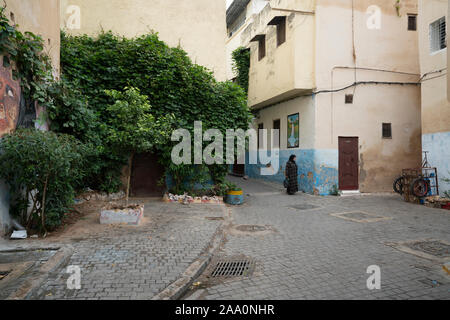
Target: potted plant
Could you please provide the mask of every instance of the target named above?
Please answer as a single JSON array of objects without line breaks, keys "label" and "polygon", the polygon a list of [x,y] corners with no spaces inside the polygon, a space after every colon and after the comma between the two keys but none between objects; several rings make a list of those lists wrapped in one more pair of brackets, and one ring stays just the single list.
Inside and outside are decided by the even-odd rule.
[{"label": "potted plant", "polygon": [[227,190],[226,195],[226,203],[233,205],[239,205],[243,204],[244,200],[243,189],[233,184],[230,184]]}]

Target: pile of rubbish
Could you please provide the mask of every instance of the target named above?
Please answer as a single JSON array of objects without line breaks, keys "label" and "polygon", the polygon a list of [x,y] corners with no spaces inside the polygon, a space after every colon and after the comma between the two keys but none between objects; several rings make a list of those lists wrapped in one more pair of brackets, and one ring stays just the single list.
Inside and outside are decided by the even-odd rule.
[{"label": "pile of rubbish", "polygon": [[81,203],[92,201],[90,200],[97,201],[116,201],[125,198],[125,192],[121,191],[117,193],[110,194],[104,193],[98,193],[88,188],[85,192],[77,196],[75,200],[75,204],[83,204]]},{"label": "pile of rubbish", "polygon": [[424,205],[433,208],[440,208],[450,210],[450,198],[446,198],[438,196],[432,196],[425,198],[425,202]]},{"label": "pile of rubbish", "polygon": [[182,195],[175,195],[171,193],[169,193],[164,195],[164,201],[169,202],[176,202],[185,204],[194,203],[219,203],[223,202],[223,198],[222,197],[212,196],[195,197],[191,196],[186,193]]}]

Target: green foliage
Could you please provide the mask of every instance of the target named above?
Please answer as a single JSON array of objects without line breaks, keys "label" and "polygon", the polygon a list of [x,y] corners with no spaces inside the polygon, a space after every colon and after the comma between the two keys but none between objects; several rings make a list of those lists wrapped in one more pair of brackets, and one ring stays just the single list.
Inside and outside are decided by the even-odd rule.
[{"label": "green foliage", "polygon": [[237,77],[237,83],[244,89],[247,94],[248,92],[249,80],[250,58],[250,53],[249,49],[243,47],[239,47],[232,52],[233,67],[233,71],[234,71]]},{"label": "green foliage", "polygon": [[[444,191],[444,193],[443,193],[446,198],[450,198],[450,190],[446,190],[448,191]],[[442,179],[444,182],[450,183],[450,179],[446,177]],[[450,170],[449,173],[450,175]]]},{"label": "green foliage", "polygon": [[[69,208],[74,198],[75,188],[83,177],[84,168],[86,164],[86,156],[90,153],[89,149],[71,136],[67,135],[60,135],[50,132],[44,132],[33,129],[21,129],[12,134],[5,135],[0,142],[0,161],[2,168],[0,175],[10,187],[11,197],[11,212],[16,216],[29,228],[38,228],[44,232],[48,229],[52,229],[60,225],[63,216]],[[28,217],[27,210],[31,202],[31,213]]]},{"label": "green foliage", "polygon": [[166,144],[170,137],[172,117],[170,116],[156,118],[150,113],[151,109],[147,96],[141,95],[139,89],[133,88],[126,88],[123,92],[112,90],[107,90],[106,94],[114,99],[115,103],[106,109],[110,115],[107,125],[107,134],[108,144],[119,153],[127,152],[130,154],[149,151],[157,145]]},{"label": "green foliage", "polygon": [[330,195],[337,196],[341,195],[340,194],[340,193],[339,189],[337,185],[333,185],[330,191]]},{"label": "green foliage", "polygon": [[[161,119],[173,114],[173,128],[184,128],[193,132],[194,121],[202,121],[204,130],[211,128],[219,129],[225,134],[227,129],[248,129],[251,117],[247,104],[246,95],[242,88],[230,82],[217,82],[207,69],[193,63],[182,49],[169,47],[158,38],[157,34],[150,34],[131,39],[116,36],[109,31],[94,38],[87,36],[72,36],[62,33],[61,62],[63,72],[66,78],[76,84],[87,97],[90,106],[104,124],[111,120],[110,105],[115,103],[114,98],[104,90],[122,91],[126,87],[137,88],[142,96],[146,95],[151,106],[150,113],[157,119]],[[153,148],[159,153],[161,162],[168,170],[168,175],[173,175],[176,182],[197,175],[197,171],[204,172],[203,168],[195,166],[174,166],[169,158],[174,143],[156,143]],[[213,165],[208,167],[214,182],[220,182],[228,171],[226,166]],[[179,185],[177,189],[183,188]]]},{"label": "green foliage", "polygon": [[16,27],[9,24],[9,20],[4,16],[5,7],[0,7],[0,53],[3,57],[3,62],[4,66],[11,66],[13,69],[13,78],[20,80],[22,92],[27,102],[34,101],[38,101],[41,106],[46,106],[50,104],[47,98],[47,92],[49,84],[53,81],[51,63],[49,56],[43,53],[44,45],[41,37],[30,32],[21,33]]}]

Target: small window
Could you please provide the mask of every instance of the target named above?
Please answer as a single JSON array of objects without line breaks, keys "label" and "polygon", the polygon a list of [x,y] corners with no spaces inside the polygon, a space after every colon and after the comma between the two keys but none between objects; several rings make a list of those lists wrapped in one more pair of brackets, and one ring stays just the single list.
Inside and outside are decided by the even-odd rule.
[{"label": "small window", "polygon": [[258,43],[258,59],[261,60],[266,56],[266,45],[265,36],[261,38]]},{"label": "small window", "polygon": [[408,14],[408,30],[411,31],[416,31],[417,29],[417,15],[410,14],[409,16]]},{"label": "small window", "polygon": [[383,123],[382,128],[382,137],[385,138],[389,139],[392,138],[392,127],[391,123]]},{"label": "small window", "polygon": [[258,42],[258,59],[260,60],[264,58],[266,54],[266,38],[265,34],[258,34],[249,41],[252,42]]},{"label": "small window", "polygon": [[273,144],[275,148],[280,148],[280,134],[281,124],[280,119],[278,119],[273,121],[273,128],[274,130],[278,130],[278,139],[274,141],[273,140]]},{"label": "small window", "polygon": [[446,48],[446,22],[445,17],[442,17],[442,18],[430,24],[429,36],[430,40],[430,49],[431,53],[436,52],[438,51]]},{"label": "small window", "polygon": [[282,44],[286,41],[286,20],[284,17],[277,26],[277,46],[279,46]]},{"label": "small window", "polygon": [[15,16],[13,12],[10,12],[10,19],[14,26],[15,22]]},{"label": "small window", "polygon": [[258,149],[261,149],[262,145],[263,135],[263,131],[261,131],[265,128],[264,127],[263,123],[259,124],[258,125]]},{"label": "small window", "polygon": [[276,16],[267,24],[270,25],[276,26],[277,30],[277,46],[279,46],[285,42],[286,40],[286,16]]},{"label": "small window", "polygon": [[345,97],[345,103],[348,104],[353,104],[353,94],[346,94]]}]

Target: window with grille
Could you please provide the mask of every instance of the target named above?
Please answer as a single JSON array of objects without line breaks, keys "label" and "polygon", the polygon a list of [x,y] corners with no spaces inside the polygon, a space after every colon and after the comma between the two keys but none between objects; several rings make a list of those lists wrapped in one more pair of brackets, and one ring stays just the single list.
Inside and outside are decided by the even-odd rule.
[{"label": "window with grille", "polygon": [[410,14],[409,16],[408,14],[408,30],[411,31],[416,31],[417,29],[417,15]]},{"label": "window with grille", "polygon": [[382,137],[385,138],[392,138],[392,127],[391,123],[383,123],[382,126]]},{"label": "window with grille", "polygon": [[429,36],[430,40],[430,49],[431,53],[436,52],[438,51],[446,48],[446,22],[445,17],[443,17],[430,24]]}]

